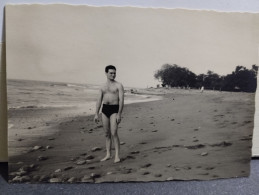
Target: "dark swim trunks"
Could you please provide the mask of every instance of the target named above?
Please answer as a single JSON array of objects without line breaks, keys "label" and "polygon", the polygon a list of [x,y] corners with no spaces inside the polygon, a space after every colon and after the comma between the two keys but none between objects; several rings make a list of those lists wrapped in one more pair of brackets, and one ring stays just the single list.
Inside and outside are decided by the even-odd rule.
[{"label": "dark swim trunks", "polygon": [[103,104],[102,111],[103,115],[104,113],[109,119],[111,115],[115,113],[118,113],[119,109],[119,105],[113,105]]}]

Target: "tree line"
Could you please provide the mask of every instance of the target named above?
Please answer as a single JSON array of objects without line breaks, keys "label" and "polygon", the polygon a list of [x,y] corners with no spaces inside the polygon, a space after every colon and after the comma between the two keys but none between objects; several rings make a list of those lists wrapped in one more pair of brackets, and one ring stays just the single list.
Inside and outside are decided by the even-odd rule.
[{"label": "tree line", "polygon": [[222,76],[209,70],[206,74],[201,74],[197,75],[185,67],[181,67],[175,64],[173,65],[168,64],[164,64],[161,68],[155,72],[154,77],[158,80],[162,82],[162,86],[176,87],[185,88],[194,88],[198,89],[202,87],[202,86],[206,89],[214,90],[227,91],[235,91],[252,92],[256,92],[257,82],[257,78],[258,66],[252,65],[252,69],[248,69],[243,66],[236,66],[235,70],[230,74],[224,75]]}]

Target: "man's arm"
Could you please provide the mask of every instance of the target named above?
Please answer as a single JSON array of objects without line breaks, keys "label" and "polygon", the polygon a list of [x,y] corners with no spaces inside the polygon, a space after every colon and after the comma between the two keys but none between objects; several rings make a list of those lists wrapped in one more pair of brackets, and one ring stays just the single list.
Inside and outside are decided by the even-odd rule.
[{"label": "man's arm", "polygon": [[100,121],[98,120],[99,116],[99,114],[98,116],[101,105],[103,97],[103,93],[101,88],[99,91],[99,92],[96,104],[96,110],[94,120],[96,122]]},{"label": "man's arm", "polygon": [[119,109],[117,117],[117,123],[120,123],[121,119],[121,115],[124,105],[124,89],[122,85],[120,83],[119,88]]}]

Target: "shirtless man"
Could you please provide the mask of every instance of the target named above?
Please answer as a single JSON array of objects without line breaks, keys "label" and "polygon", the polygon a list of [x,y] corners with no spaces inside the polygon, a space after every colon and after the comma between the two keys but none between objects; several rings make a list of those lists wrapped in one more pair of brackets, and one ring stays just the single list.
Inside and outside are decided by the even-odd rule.
[{"label": "shirtless man", "polygon": [[115,81],[116,73],[116,69],[113,65],[108,65],[105,69],[106,74],[107,78],[107,81],[100,89],[96,105],[96,111],[95,115],[94,120],[97,124],[99,121],[99,111],[102,103],[103,103],[102,108],[102,121],[106,139],[106,156],[100,161],[105,161],[111,158],[111,138],[113,138],[115,149],[115,158],[114,163],[120,162],[119,153],[120,147],[120,143],[117,131],[118,129],[118,125],[121,120],[121,114],[123,109],[124,103],[124,91],[123,86],[119,82]]}]

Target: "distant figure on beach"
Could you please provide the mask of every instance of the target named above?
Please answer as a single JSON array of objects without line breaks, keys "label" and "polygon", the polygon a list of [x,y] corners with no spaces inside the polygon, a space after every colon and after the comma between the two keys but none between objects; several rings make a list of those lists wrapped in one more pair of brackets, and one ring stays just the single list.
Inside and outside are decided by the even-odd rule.
[{"label": "distant figure on beach", "polygon": [[200,90],[200,91],[202,94],[204,90],[204,86],[202,86]]},{"label": "distant figure on beach", "polygon": [[102,121],[106,139],[106,156],[100,161],[105,161],[111,158],[111,138],[113,138],[115,149],[115,158],[114,163],[120,162],[119,153],[120,147],[120,143],[118,135],[118,125],[121,121],[121,116],[124,104],[124,92],[123,85],[115,80],[116,74],[116,69],[114,65],[109,65],[105,67],[105,72],[107,77],[107,81],[100,89],[96,105],[96,111],[95,115],[94,120],[97,124],[99,121],[99,111],[103,102],[102,109]]}]

